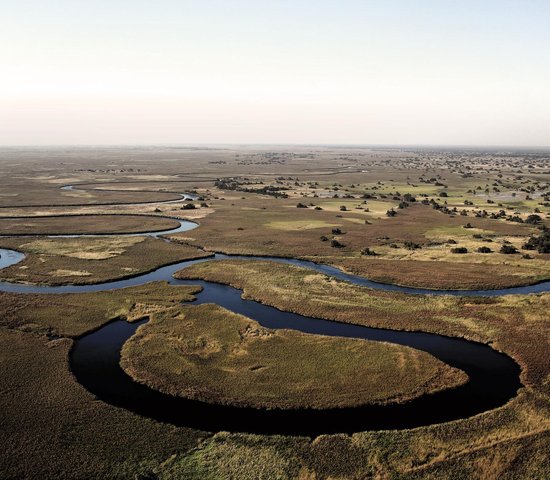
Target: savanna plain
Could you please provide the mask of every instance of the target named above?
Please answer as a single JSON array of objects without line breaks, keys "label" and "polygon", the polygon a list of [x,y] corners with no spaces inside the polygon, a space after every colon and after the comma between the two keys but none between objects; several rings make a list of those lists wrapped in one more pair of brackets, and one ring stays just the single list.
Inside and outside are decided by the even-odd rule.
[{"label": "savanna plain", "polygon": [[[278,146],[1,148],[0,161],[0,263],[14,251],[23,254],[0,269],[0,478],[6,479],[435,479],[550,479],[550,289],[507,291],[550,281],[550,152],[543,150]],[[214,301],[196,301],[209,285],[235,289],[251,304],[314,319],[394,331],[421,332],[478,342],[510,357],[519,367],[520,389],[502,405],[466,417],[412,427],[305,434],[253,433],[246,426],[229,430],[196,427],[200,418],[188,426],[141,415],[94,394],[78,381],[71,359],[75,343],[112,322],[142,322],[120,350],[120,367],[134,382],[167,396],[247,411],[326,411],[365,406],[388,407],[463,387],[469,375],[422,350],[390,342],[298,332],[292,325],[274,329]],[[376,283],[362,286],[335,276],[331,268]],[[154,277],[159,268],[177,265],[195,259],[166,278]],[[502,291],[497,295],[467,295],[477,290]],[[29,286],[60,287],[53,293],[47,289],[23,291]],[[313,270],[308,262],[328,268]]]}]

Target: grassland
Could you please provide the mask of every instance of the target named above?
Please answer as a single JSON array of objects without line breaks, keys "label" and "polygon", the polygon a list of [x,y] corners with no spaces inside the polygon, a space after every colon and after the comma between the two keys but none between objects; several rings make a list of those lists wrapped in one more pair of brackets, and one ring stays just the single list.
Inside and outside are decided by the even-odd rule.
[{"label": "grassland", "polygon": [[[189,308],[178,305],[181,300],[191,300],[193,287],[168,287],[162,282],[118,291],[58,296],[3,294],[0,299],[2,325],[0,329],[2,393],[0,397],[3,429],[2,444],[3,457],[2,470],[3,478],[132,478],[199,479],[238,478],[246,479],[297,478],[496,478],[516,479],[545,477],[549,470],[545,452],[549,446],[550,406],[547,396],[537,385],[523,389],[518,397],[504,407],[469,419],[407,431],[358,433],[353,435],[329,435],[316,438],[265,436],[223,433],[212,435],[156,423],[95,400],[75,382],[68,370],[67,357],[71,341],[55,335],[71,337],[93,329],[114,317],[125,317],[131,320],[151,316],[162,319],[165,312]],[[531,329],[538,322],[520,318],[518,328],[522,325]],[[532,305],[528,310],[530,317],[537,314]],[[431,299],[435,304],[430,308],[438,310],[438,299]],[[543,371],[539,385],[546,383]],[[351,304],[342,311],[355,310]]]},{"label": "grassland", "polygon": [[192,299],[196,289],[189,287],[168,287],[163,284],[153,284],[144,287],[87,295],[33,296],[9,294],[0,294],[0,374],[2,389],[0,396],[0,422],[2,426],[0,472],[3,479],[30,478],[56,479],[61,478],[132,478],[136,475],[150,473],[175,452],[184,452],[196,446],[205,434],[185,429],[177,429],[142,418],[98,401],[77,383],[68,368],[68,356],[73,337],[94,329],[115,317],[137,318],[159,309],[172,307],[181,301]]},{"label": "grassland", "polygon": [[225,260],[194,265],[176,273],[175,277],[207,280],[231,285],[242,290],[244,296],[280,309],[318,318],[336,319],[343,322],[403,330],[420,330],[466,338],[482,342],[487,342],[513,356],[523,367],[522,379],[528,385],[539,388],[546,394],[550,393],[548,381],[550,362],[548,355],[550,326],[547,321],[546,311],[550,306],[550,294],[506,296],[497,298],[410,295],[374,290],[349,284],[304,268],[265,261]]},{"label": "grassland", "polygon": [[14,249],[25,253],[26,257],[19,263],[2,270],[0,274],[2,279],[14,282],[41,284],[80,284],[95,283],[128,277],[152,270],[160,266],[188,259],[206,256],[204,252],[188,245],[172,244],[156,238],[136,236],[138,237],[92,237],[70,238],[16,237],[0,239],[0,245],[4,248]]},{"label": "grassland", "polygon": [[[160,320],[167,311],[187,309],[178,302],[191,299],[194,290],[157,284],[131,289],[86,295],[54,296],[0,294],[0,477],[43,479],[290,479],[494,479],[517,480],[550,478],[550,381],[548,316],[549,294],[484,299],[480,298],[412,297],[360,289],[297,269],[269,264],[228,262],[191,268],[186,273],[244,287],[246,296],[289,310],[320,317],[373,326],[435,332],[486,342],[514,357],[521,365],[523,387],[517,397],[501,408],[468,419],[411,430],[372,432],[304,438],[198,432],[153,422],[96,400],[76,383],[67,366],[71,338],[121,316],[130,320],[150,316]],[[498,152],[454,150],[308,147],[210,147],[1,149],[0,154],[0,203],[2,217],[79,214],[156,214],[199,219],[199,229],[177,235],[177,241],[224,252],[293,256],[334,264],[377,280],[440,288],[498,287],[529,283],[548,277],[549,256],[529,251],[531,258],[497,253],[505,241],[517,246],[544,225],[550,225],[548,152]],[[43,243],[41,238],[3,239],[0,244],[8,248],[30,243],[26,262],[0,272],[18,281],[54,282],[85,282],[127,275],[127,269],[141,269],[181,254],[176,245],[150,239],[136,243]],[[219,178],[235,178],[246,188],[282,187],[288,198],[217,188],[213,181]],[[208,206],[181,211],[182,203],[158,203],[195,190]],[[11,232],[46,232],[31,219],[9,223]],[[539,225],[520,223],[536,212],[542,219]],[[416,196],[417,202],[398,208],[406,193]],[[438,202],[448,213],[420,204],[422,200]],[[63,184],[87,184],[80,190],[59,190]],[[469,248],[467,254],[451,254],[454,246]],[[491,247],[493,254],[476,253],[482,244]],[[366,246],[378,255],[360,255]],[[69,229],[68,223],[60,218],[57,227]],[[393,207],[398,214],[389,218],[385,212]],[[420,245],[421,249],[408,249],[406,242]],[[107,228],[98,221],[89,229]],[[114,217],[108,228],[124,220]],[[333,238],[345,247],[331,247]],[[502,210],[506,217],[489,218]],[[0,219],[2,233],[9,222]],[[190,256],[196,250],[184,247]],[[66,274],[88,272],[89,276]]]},{"label": "grassland", "polygon": [[[357,274],[382,282],[441,289],[466,288],[500,288],[534,283],[550,278],[550,254],[530,254],[530,258],[523,258],[521,254],[511,255],[500,254],[499,250],[506,241],[520,248],[530,235],[537,231],[531,226],[482,218],[452,217],[436,212],[428,206],[418,205],[401,210],[394,218],[388,218],[385,214],[376,217],[354,208],[363,204],[357,200],[337,200],[348,210],[335,212],[325,209],[325,203],[334,204],[332,200],[311,198],[313,203],[323,209],[296,208],[297,199],[272,199],[252,196],[234,197],[210,201],[213,213],[200,219],[200,228],[169,237],[213,251],[235,254],[269,255],[302,258],[335,265]],[[453,254],[451,248],[468,247],[468,254]],[[476,249],[488,245],[492,250],[491,254],[478,253]],[[362,251],[367,247],[375,252],[375,256],[362,255]],[[391,209],[395,202],[378,202],[385,203],[384,211]],[[334,248],[330,242],[335,239],[344,247]],[[474,228],[463,228],[469,223]],[[411,250],[410,244],[419,246]],[[368,203],[361,208],[368,208]]]},{"label": "grassland", "polygon": [[121,365],[136,380],[166,393],[207,402],[261,408],[332,408],[377,403],[401,402],[423,394],[459,385],[468,379],[462,371],[451,368],[425,353],[398,345],[304,334],[288,330],[272,330],[261,327],[257,322],[214,305],[206,304],[156,316],[125,344],[122,353]]}]

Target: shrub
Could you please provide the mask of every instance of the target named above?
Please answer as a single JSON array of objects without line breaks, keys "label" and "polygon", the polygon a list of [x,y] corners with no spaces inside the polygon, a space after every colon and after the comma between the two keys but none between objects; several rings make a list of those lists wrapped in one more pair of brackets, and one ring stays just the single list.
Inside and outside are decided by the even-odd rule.
[{"label": "shrub", "polygon": [[468,249],[465,247],[456,247],[451,249],[451,253],[456,254],[463,254],[468,253]]},{"label": "shrub", "polygon": [[184,210],[189,210],[194,209],[197,207],[192,203],[187,203],[189,204],[185,204],[182,208]]},{"label": "shrub", "polygon": [[387,216],[390,217],[394,217],[397,213],[393,208],[389,210],[386,213]]},{"label": "shrub", "polygon": [[371,256],[377,256],[378,254],[374,251],[369,248],[370,247],[366,247],[362,249],[361,252],[362,255]]},{"label": "shrub", "polygon": [[327,237],[324,235],[323,234],[320,238],[321,241],[324,242],[328,241],[328,237]]},{"label": "shrub", "polygon": [[338,241],[339,240],[334,239],[332,240],[331,241],[331,247],[336,248],[342,248],[346,246]]},{"label": "shrub", "polygon": [[411,241],[407,241],[404,243],[404,247],[409,250],[421,249],[422,248],[421,245],[418,244]]},{"label": "shrub", "polygon": [[480,246],[477,250],[478,253],[492,253],[492,251],[489,247],[483,246],[481,248]]},{"label": "shrub", "polygon": [[337,235],[342,234],[342,232],[340,228],[333,228],[332,230],[332,234]]},{"label": "shrub", "polygon": [[345,205],[341,205],[343,206],[340,206],[340,211],[347,211],[347,207]]},{"label": "shrub", "polygon": [[550,253],[550,230],[546,230],[539,236],[534,236],[530,237],[528,241],[524,244],[522,248],[526,250],[536,250],[540,253]]},{"label": "shrub", "polygon": [[517,248],[512,245],[506,244],[504,246],[503,244],[500,250],[500,253],[505,254],[514,254],[518,253],[518,252]]},{"label": "shrub", "polygon": [[298,208],[307,208],[307,206],[306,205],[302,203],[299,203],[295,206]]},{"label": "shrub", "polygon": [[539,215],[535,214],[531,214],[526,218],[525,223],[532,224],[539,224],[542,220],[542,219]]}]

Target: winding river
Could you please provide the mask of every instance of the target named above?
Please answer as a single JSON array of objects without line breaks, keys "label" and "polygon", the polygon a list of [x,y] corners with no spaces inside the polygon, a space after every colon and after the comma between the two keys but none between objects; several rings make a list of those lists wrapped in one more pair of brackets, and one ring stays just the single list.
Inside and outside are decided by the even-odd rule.
[{"label": "winding river", "polygon": [[[470,378],[464,385],[419,397],[407,402],[322,410],[305,409],[293,410],[267,410],[216,405],[167,395],[136,382],[122,370],[119,364],[121,347],[145,321],[131,323],[121,320],[114,320],[95,331],[84,335],[75,341],[70,357],[70,366],[77,380],[100,400],[144,416],[176,425],[211,431],[225,430],[267,434],[295,434],[312,436],[325,433],[350,432],[380,429],[399,429],[417,427],[469,417],[503,405],[515,396],[520,386],[520,366],[509,357],[483,344],[429,333],[396,331],[316,319],[282,311],[241,297],[242,291],[229,286],[198,280],[181,280],[173,278],[174,273],[195,263],[228,259],[267,260],[305,267],[350,283],[375,289],[414,294],[484,296],[545,292],[550,290],[550,282],[498,290],[460,290],[442,291],[381,284],[342,271],[334,267],[296,259],[249,256],[231,256],[216,254],[210,257],[176,263],[127,279],[89,285],[46,286],[0,282],[0,291],[17,293],[50,294],[93,292],[141,285],[154,281],[166,281],[173,285],[200,285],[202,289],[194,304],[214,303],[255,320],[265,327],[292,329],[306,333],[389,342],[407,346],[427,352],[450,366],[463,370]],[[21,253],[8,250],[0,250],[0,268],[15,264],[24,257]],[[196,227],[196,223],[181,221],[180,226],[172,230],[146,233],[151,236],[186,231]],[[76,235],[59,235],[56,237],[72,237]]]}]

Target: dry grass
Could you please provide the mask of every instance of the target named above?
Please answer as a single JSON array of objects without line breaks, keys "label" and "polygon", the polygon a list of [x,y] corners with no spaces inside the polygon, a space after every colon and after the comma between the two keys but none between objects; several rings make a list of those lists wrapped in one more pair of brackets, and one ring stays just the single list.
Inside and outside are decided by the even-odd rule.
[{"label": "dry grass", "polygon": [[[140,474],[149,474],[160,466],[164,460],[176,452],[182,454],[198,445],[204,434],[186,429],[176,429],[135,415],[98,401],[77,383],[68,369],[67,360],[71,343],[69,339],[54,340],[0,327],[0,420],[2,432],[0,439],[0,476],[4,479],[128,479]],[[82,309],[80,314],[85,316],[86,310]]]},{"label": "dry grass", "polygon": [[49,334],[59,336],[75,337],[97,328],[111,319],[122,317],[132,321],[146,317],[155,312],[175,307],[183,301],[190,301],[194,298],[193,294],[200,291],[200,287],[186,286],[169,286],[163,282],[156,282],[137,287],[86,294],[35,295],[4,293],[0,291],[0,324],[8,328],[39,334]]},{"label": "dry grass", "polygon": [[[446,289],[453,288],[495,288],[533,283],[550,277],[549,256],[535,254],[533,259],[524,259],[519,255],[511,255],[470,253],[466,255],[453,254],[450,250],[456,245],[430,245],[452,239],[471,250],[487,245],[497,252],[503,241],[508,240],[520,247],[534,230],[524,225],[491,220],[457,216],[453,218],[439,213],[427,206],[417,205],[399,211],[397,217],[389,218],[384,215],[373,219],[372,213],[355,209],[352,205],[362,205],[359,200],[337,200],[341,204],[349,203],[348,211],[315,210],[311,208],[296,208],[297,200],[255,197],[249,196],[211,202],[214,212],[200,220],[200,228],[172,236],[213,251],[236,254],[270,255],[303,258],[339,266],[376,280],[407,285]],[[473,238],[470,230],[474,232],[491,232],[494,241],[490,244]],[[403,248],[406,242],[418,243],[423,248],[413,251]],[[365,246],[380,254],[375,257],[360,255]],[[310,198],[314,203],[324,208],[326,203],[334,201],[318,198]],[[343,244],[344,248],[333,248],[330,241],[334,238]],[[462,228],[469,222],[476,228],[471,229]],[[333,234],[333,228],[339,228],[343,234]],[[392,206],[392,202],[377,202],[386,204],[386,210]],[[324,235],[329,241],[320,241]]]},{"label": "dry grass", "polygon": [[90,215],[57,215],[26,217],[4,217],[0,219],[0,235],[14,236],[19,235],[44,235],[67,234],[101,234],[124,233],[139,233],[172,229],[179,226],[179,222],[172,219],[149,215]]},{"label": "dry grass", "polygon": [[231,285],[244,290],[244,296],[281,309],[319,318],[335,319],[344,322],[395,329],[420,330],[488,342],[516,358],[524,366],[523,377],[524,382],[546,393],[550,393],[548,378],[550,367],[550,359],[547,354],[550,347],[550,326],[547,320],[547,312],[550,307],[550,294],[511,296],[497,298],[407,295],[374,290],[349,284],[321,274],[312,274],[310,269],[264,261],[226,260],[197,264],[178,272],[176,276],[184,278],[199,278]]},{"label": "dry grass", "polygon": [[4,248],[9,248],[21,251],[27,255],[24,260],[17,264],[2,270],[0,274],[3,280],[18,282],[44,284],[72,284],[95,283],[132,276],[155,269],[160,266],[192,258],[203,257],[205,253],[191,246],[165,242],[161,239],[146,237],[107,237],[103,238],[93,237],[83,238],[57,238],[53,239],[32,238],[8,238],[0,239],[0,245]]},{"label": "dry grass", "polygon": [[208,402],[262,408],[332,408],[377,403],[401,402],[426,393],[459,385],[468,379],[464,373],[449,367],[427,354],[410,348],[385,343],[310,335],[288,330],[270,330],[261,327],[257,322],[214,305],[207,304],[157,315],[124,345],[121,362],[124,369],[137,380],[163,392]]},{"label": "dry grass", "polygon": [[[245,284],[247,293],[291,308],[345,321],[396,328],[423,329],[492,342],[522,362],[525,387],[507,406],[472,418],[415,430],[323,436],[316,439],[272,437],[219,433],[203,442],[204,434],[158,424],[97,401],[75,383],[67,368],[68,340],[49,341],[45,334],[78,335],[121,313],[131,319],[174,307],[182,291],[153,285],[107,294],[50,297],[0,295],[0,321],[13,330],[0,329],[0,406],[1,478],[46,478],[279,479],[497,479],[514,480],[550,478],[549,435],[548,295],[494,299],[421,299],[319,283],[314,276],[291,273],[297,288],[288,288],[289,271],[259,270],[257,287],[238,276],[224,280]],[[157,207],[165,214],[201,218],[201,228],[182,235],[218,251],[301,256],[339,265],[376,279],[442,288],[513,285],[538,280],[544,258],[529,260],[510,258],[503,264],[497,254],[481,261],[475,254],[463,259],[439,257],[426,244],[449,235],[460,242],[476,241],[459,235],[465,222],[500,239],[530,234],[531,228],[503,221],[446,216],[424,207],[411,207],[385,219],[385,209],[396,202],[391,198],[396,191],[435,196],[445,189],[449,207],[495,211],[501,207],[524,218],[538,207],[546,218],[550,210],[538,197],[527,201],[525,189],[544,190],[548,177],[547,161],[529,154],[529,167],[523,154],[508,153],[407,151],[351,148],[269,146],[265,147],[208,147],[2,149],[0,160],[0,205],[5,216],[81,213],[153,213]],[[294,179],[282,181],[291,187],[289,200],[215,190],[206,178],[242,175],[272,184],[280,175]],[[181,212],[178,204],[92,206],[107,202],[157,201],[177,197],[172,193],[196,188],[208,198],[209,208]],[[289,222],[317,223],[342,224],[344,249],[337,251],[318,239],[322,235],[331,236],[331,228],[289,229]],[[375,259],[358,256],[363,247],[382,250],[387,243],[419,242],[426,250],[409,255],[400,248]],[[355,209],[360,200],[331,198],[335,193],[361,195],[365,192],[389,194],[388,200],[369,200],[368,211]],[[60,184],[102,182],[84,191],[60,191]],[[88,267],[67,265],[68,257],[48,270],[92,271]],[[324,204],[324,211],[296,209],[296,202]],[[439,178],[448,188],[420,182],[419,176]],[[479,195],[498,181],[501,192]],[[112,181],[127,192],[106,191]],[[303,184],[306,180],[319,182],[315,189]],[[71,208],[48,205],[88,204]],[[282,163],[271,162],[274,151]],[[474,207],[464,207],[464,200],[473,201]],[[266,228],[271,221],[280,228]],[[344,203],[350,211],[339,212]]]}]

